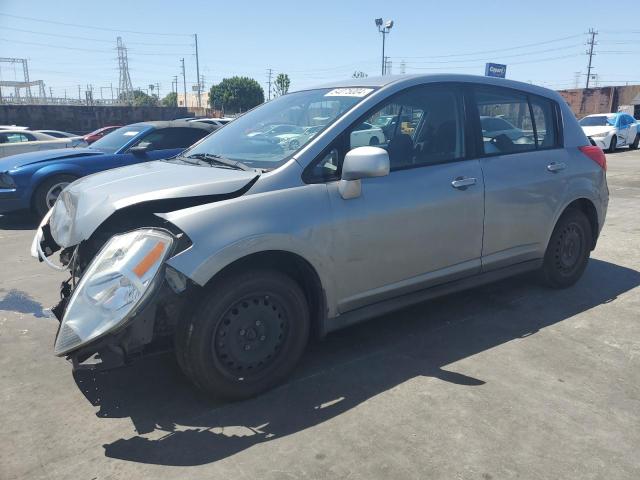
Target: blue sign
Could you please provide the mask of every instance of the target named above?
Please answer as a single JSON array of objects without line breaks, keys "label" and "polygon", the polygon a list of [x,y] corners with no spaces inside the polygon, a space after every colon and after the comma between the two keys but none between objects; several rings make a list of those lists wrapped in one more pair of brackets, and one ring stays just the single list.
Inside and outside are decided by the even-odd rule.
[{"label": "blue sign", "polygon": [[485,70],[485,76],[505,78],[507,66],[506,65],[491,63],[486,63]]}]

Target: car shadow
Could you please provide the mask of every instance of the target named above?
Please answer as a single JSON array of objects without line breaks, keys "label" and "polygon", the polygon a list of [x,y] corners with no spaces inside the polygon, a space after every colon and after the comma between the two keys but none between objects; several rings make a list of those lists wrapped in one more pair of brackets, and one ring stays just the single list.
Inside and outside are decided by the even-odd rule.
[{"label": "car shadow", "polygon": [[312,343],[295,374],[286,384],[253,399],[234,403],[214,402],[190,386],[181,374],[172,356],[168,354],[145,359],[130,367],[108,372],[78,371],[74,374],[77,385],[89,401],[99,408],[96,416],[104,418],[130,418],[135,428],[130,436],[104,445],[106,456],[140,463],[180,466],[207,464],[228,457],[259,443],[293,434],[334,418],[371,398],[418,376],[429,376],[466,388],[476,388],[486,382],[448,366],[460,360],[513,340],[533,335],[540,330],[601,304],[613,301],[618,296],[640,285],[640,272],[600,260],[592,260],[577,286],[560,291],[540,287],[527,276],[511,279],[417,305],[329,335],[324,341]]},{"label": "car shadow", "polygon": [[33,213],[27,211],[22,212],[5,214],[0,214],[0,229],[5,230],[33,230],[37,228],[39,224],[39,221]]}]

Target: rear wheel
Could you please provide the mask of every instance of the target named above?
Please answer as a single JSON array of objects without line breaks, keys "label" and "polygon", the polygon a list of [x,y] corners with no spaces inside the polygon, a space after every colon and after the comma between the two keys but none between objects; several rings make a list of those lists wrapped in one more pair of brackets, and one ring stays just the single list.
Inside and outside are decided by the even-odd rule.
[{"label": "rear wheel", "polygon": [[556,224],[547,248],[541,273],[543,281],[552,288],[566,288],[576,283],[583,273],[588,261],[591,249],[592,235],[590,222],[582,211],[573,208],[564,212]]},{"label": "rear wheel", "polygon": [[52,208],[60,193],[71,183],[77,179],[77,177],[70,175],[63,174],[59,175],[56,175],[44,181],[36,190],[33,199],[33,208],[38,216],[41,218]]},{"label": "rear wheel", "polygon": [[276,271],[265,271],[257,270],[231,275],[215,283],[190,318],[185,318],[180,324],[176,333],[176,352],[178,362],[185,373],[195,384],[212,396],[233,399],[238,399],[251,397],[278,384],[290,374],[304,351],[309,336],[309,313],[305,296],[299,285],[289,277]]},{"label": "rear wheel", "polygon": [[377,136],[375,136],[370,139],[369,144],[371,146],[376,146],[380,144],[379,140]]},{"label": "rear wheel", "polygon": [[613,135],[612,139],[611,137],[611,142],[609,147],[606,151],[608,152],[606,153],[613,153],[616,151],[617,145],[617,139],[616,135]]},{"label": "rear wheel", "polygon": [[637,133],[635,138],[632,144],[630,144],[630,149],[638,149],[638,148],[640,141],[640,133]]}]

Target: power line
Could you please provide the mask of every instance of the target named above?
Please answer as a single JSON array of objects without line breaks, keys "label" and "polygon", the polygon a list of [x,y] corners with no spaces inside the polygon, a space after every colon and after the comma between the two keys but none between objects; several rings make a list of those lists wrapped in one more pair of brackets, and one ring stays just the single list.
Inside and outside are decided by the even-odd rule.
[{"label": "power line", "polygon": [[[31,30],[3,26],[2,29],[25,33],[54,37],[88,41],[112,44],[114,40],[89,37],[54,33],[42,32]],[[172,46],[181,47],[187,47],[192,45],[190,44],[161,43],[149,42],[128,42],[128,44],[133,45],[172,47]]]},{"label": "power line", "polygon": [[[113,53],[113,49],[93,49],[77,47],[73,47],[44,43],[23,41],[3,38],[0,38],[1,41],[44,47],[76,51],[83,51],[93,53]],[[142,52],[133,50],[135,51],[130,52],[134,55],[153,56],[174,56],[185,55],[180,52],[164,52],[160,53],[154,52]],[[190,55],[192,54],[185,54]]]},{"label": "power line", "polygon": [[96,30],[108,31],[120,33],[126,33],[146,35],[171,36],[192,36],[189,34],[169,33],[149,32],[129,30],[114,29],[105,27],[78,24],[49,20],[45,20],[32,17],[13,15],[4,13],[0,13],[0,16],[3,16],[12,18],[32,21],[51,24]]},{"label": "power line", "polygon": [[[541,50],[501,56],[497,57],[501,59],[514,58],[521,57],[527,55],[536,55],[536,54],[553,52],[575,48],[580,46],[583,44],[573,44],[567,46]],[[439,64],[460,63],[476,61],[482,61],[486,60],[486,56],[481,58],[459,60],[437,61],[430,61],[408,62],[414,64]],[[400,58],[412,58],[403,56]]]},{"label": "power line", "polygon": [[489,50],[471,52],[467,53],[427,56],[403,57],[404,58],[443,58],[456,57],[476,55],[482,55],[482,54],[516,50],[529,47],[544,45],[558,42],[570,39],[581,37],[583,35],[578,34],[550,40],[546,41],[527,44],[505,48]]}]

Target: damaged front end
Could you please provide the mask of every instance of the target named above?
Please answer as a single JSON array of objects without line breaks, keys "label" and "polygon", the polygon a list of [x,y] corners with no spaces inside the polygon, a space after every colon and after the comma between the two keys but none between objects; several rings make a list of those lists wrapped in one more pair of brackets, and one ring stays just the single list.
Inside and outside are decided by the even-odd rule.
[{"label": "damaged front end", "polygon": [[[69,271],[71,277],[60,285],[61,301],[51,310],[60,322],[53,353],[69,358],[75,367],[111,368],[127,364],[136,357],[170,348],[176,323],[188,303],[188,297],[198,288],[183,275],[165,264],[166,259],[190,246],[190,240],[173,225],[153,215],[129,210],[111,217],[87,239],[74,246],[61,248],[52,235],[49,217],[45,218],[35,237],[32,252],[41,260],[57,269]],[[48,258],[60,250],[60,265],[55,264]]]}]

